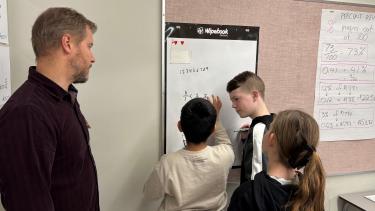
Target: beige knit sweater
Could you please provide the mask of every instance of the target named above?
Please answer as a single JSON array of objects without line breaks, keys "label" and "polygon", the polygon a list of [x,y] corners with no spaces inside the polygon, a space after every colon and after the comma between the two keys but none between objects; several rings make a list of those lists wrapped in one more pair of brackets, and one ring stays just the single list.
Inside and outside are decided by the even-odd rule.
[{"label": "beige knit sweater", "polygon": [[230,140],[225,130],[219,121],[216,125],[215,133],[217,146],[208,146],[200,151],[189,151],[182,149],[176,152],[170,153],[162,156],[160,160],[155,166],[144,187],[144,193],[146,198],[155,199],[164,197],[158,211],[183,210],[206,210],[219,211],[225,208],[227,201],[227,196],[226,189],[228,173],[234,161],[234,155]]}]

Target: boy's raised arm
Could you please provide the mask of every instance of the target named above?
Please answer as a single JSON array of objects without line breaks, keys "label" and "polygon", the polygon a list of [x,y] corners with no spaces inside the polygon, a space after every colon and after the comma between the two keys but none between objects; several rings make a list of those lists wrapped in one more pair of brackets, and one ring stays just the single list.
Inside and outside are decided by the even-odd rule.
[{"label": "boy's raised arm", "polygon": [[215,131],[216,143],[219,144],[224,144],[231,145],[231,142],[227,133],[220,120],[219,116],[222,105],[221,99],[217,96],[212,95],[211,99],[210,97],[210,102],[212,103],[216,110],[217,114],[217,118],[215,127]]}]

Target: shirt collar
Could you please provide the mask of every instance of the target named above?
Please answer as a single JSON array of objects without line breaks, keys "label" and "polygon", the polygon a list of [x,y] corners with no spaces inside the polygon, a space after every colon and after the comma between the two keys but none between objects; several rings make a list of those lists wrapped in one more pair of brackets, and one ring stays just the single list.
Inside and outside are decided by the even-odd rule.
[{"label": "shirt collar", "polygon": [[275,114],[273,113],[272,113],[269,115],[259,116],[253,119],[251,123],[251,126],[249,127],[252,127],[256,124],[260,122],[265,123],[267,125],[269,125],[271,123],[273,119]]},{"label": "shirt collar", "polygon": [[69,85],[68,90],[68,92],[66,91],[54,82],[42,74],[37,71],[35,66],[30,66],[28,80],[32,82],[34,82],[38,84],[47,90],[49,94],[57,100],[62,101],[60,100],[64,100],[74,104],[75,101],[78,93],[77,89],[72,85]]},{"label": "shirt collar", "polygon": [[297,175],[292,179],[290,180],[280,177],[268,175],[271,176],[269,177],[277,181],[282,185],[298,185],[299,183],[299,179]]}]

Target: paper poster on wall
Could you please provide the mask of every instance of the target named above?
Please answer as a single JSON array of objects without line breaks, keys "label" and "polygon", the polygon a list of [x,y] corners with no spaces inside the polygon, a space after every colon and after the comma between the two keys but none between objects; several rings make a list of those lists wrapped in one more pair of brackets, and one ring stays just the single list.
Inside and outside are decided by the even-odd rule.
[{"label": "paper poster on wall", "polygon": [[321,141],[354,140],[375,138],[375,69],[375,13],[356,12],[352,11],[331,10],[323,9],[322,13],[320,37],[317,67],[316,82],[314,115],[318,122],[321,130]]},{"label": "paper poster on wall", "polygon": [[11,94],[10,77],[10,64],[9,47],[5,46],[0,46],[0,109],[4,103],[8,100]]},{"label": "paper poster on wall", "polygon": [[7,1],[5,0],[0,0],[0,43],[8,44],[8,29],[7,12]]},{"label": "paper poster on wall", "polygon": [[232,107],[226,88],[227,82],[236,75],[246,70],[255,72],[257,64],[257,51],[259,31],[259,27],[216,25],[176,23],[166,23],[165,30],[165,83],[165,153],[181,150],[184,146],[182,133],[178,131],[177,126],[180,116],[180,112],[183,105],[192,98],[199,97],[207,98],[213,94],[218,96],[222,99],[223,105],[220,113],[220,117],[225,127],[232,142],[236,156],[235,166],[239,166],[240,164],[242,150],[237,131],[242,125],[251,121],[249,118],[241,119]]}]

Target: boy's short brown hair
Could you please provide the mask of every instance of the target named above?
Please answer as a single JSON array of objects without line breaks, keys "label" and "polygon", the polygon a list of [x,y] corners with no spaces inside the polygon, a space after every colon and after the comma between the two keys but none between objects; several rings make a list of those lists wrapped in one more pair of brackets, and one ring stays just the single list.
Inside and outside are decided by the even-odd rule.
[{"label": "boy's short brown hair", "polygon": [[60,40],[65,33],[68,33],[74,36],[76,42],[79,43],[85,38],[86,34],[86,26],[94,33],[97,29],[96,24],[89,20],[81,14],[71,8],[59,7],[54,8],[50,8],[43,12],[36,20],[33,26],[32,31],[32,44],[33,48],[36,58],[39,58],[41,56],[45,56],[49,54],[51,50],[57,49],[60,45]]},{"label": "boy's short brown hair", "polygon": [[262,79],[254,73],[249,71],[245,71],[237,75],[231,80],[227,83],[227,87],[226,89],[228,93],[229,93],[238,88],[241,87],[245,88],[246,90],[250,92],[255,90],[260,92],[260,93],[263,99],[265,95],[265,85]]}]

